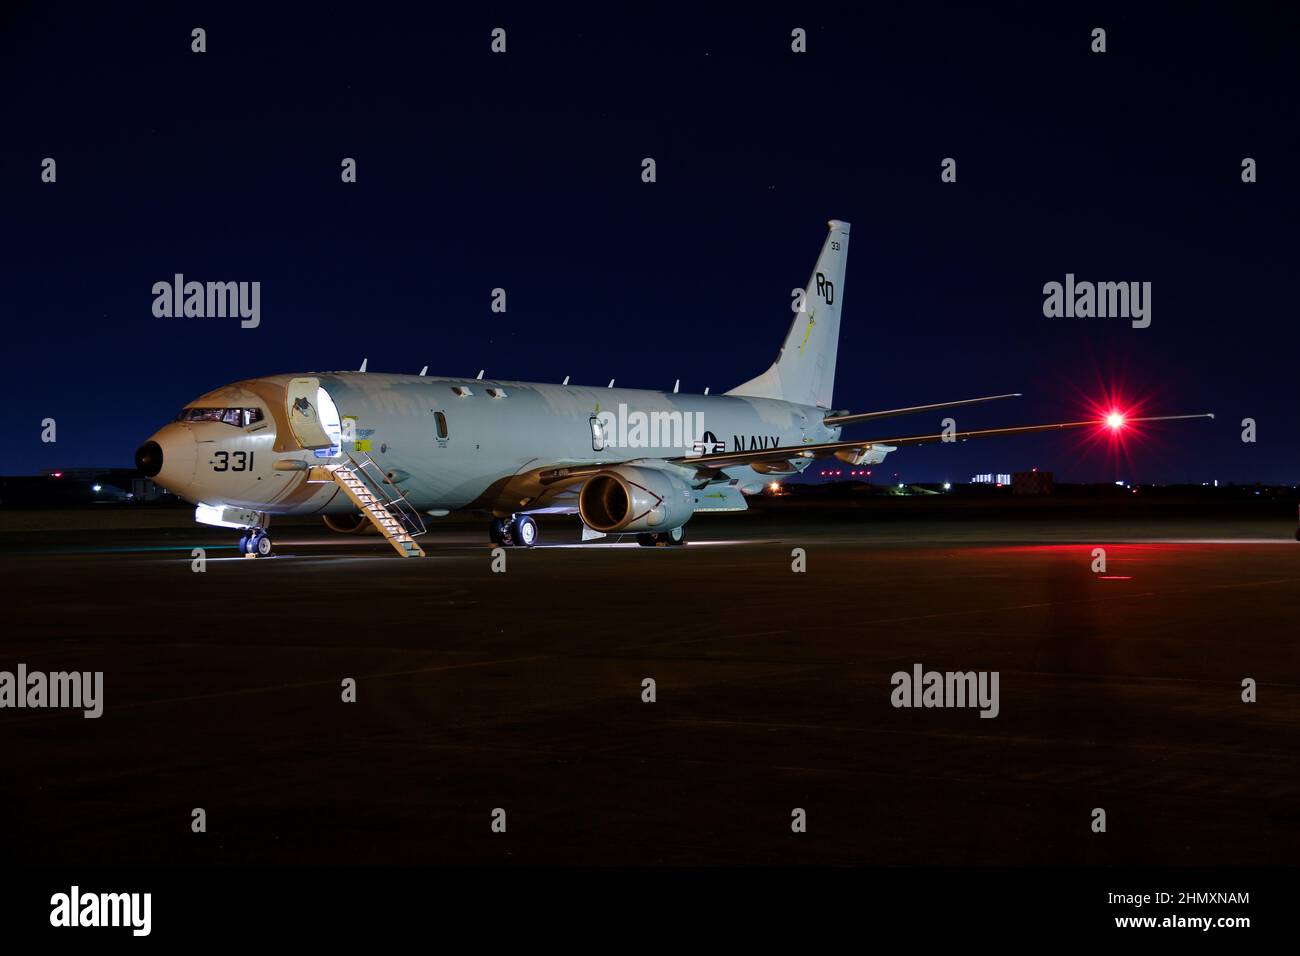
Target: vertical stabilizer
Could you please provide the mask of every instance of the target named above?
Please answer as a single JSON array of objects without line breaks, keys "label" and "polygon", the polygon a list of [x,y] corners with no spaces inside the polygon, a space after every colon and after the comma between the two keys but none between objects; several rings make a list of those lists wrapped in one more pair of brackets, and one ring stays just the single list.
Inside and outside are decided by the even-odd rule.
[{"label": "vertical stabilizer", "polygon": [[726,394],[778,399],[831,409],[850,228],[850,223],[833,220],[828,223],[829,231],[811,276],[804,290],[788,335],[774,363],[762,374],[730,390]]}]

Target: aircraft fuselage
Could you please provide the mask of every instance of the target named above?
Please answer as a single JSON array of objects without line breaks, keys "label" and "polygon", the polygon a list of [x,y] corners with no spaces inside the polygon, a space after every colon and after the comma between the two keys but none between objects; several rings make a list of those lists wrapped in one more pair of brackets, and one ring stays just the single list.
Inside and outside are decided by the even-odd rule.
[{"label": "aircraft fuselage", "polygon": [[[225,414],[234,420],[173,421],[153,436],[162,458],[154,481],[194,504],[218,504],[276,515],[337,514],[356,510],[333,482],[312,479],[312,467],[341,462],[345,453],[368,455],[399,487],[413,506],[425,512],[468,508],[503,513],[532,510],[573,511],[572,503],[551,500],[515,478],[538,468],[618,463],[643,458],[673,458],[711,452],[760,449],[836,439],[839,430],[821,425],[826,410],[773,399],[629,389],[371,373],[338,372],[262,377],[219,388],[187,404],[186,409],[261,410],[257,421]],[[340,426],[337,445],[314,450],[301,447],[290,421],[285,399],[291,380],[316,379],[335,407]],[[726,470],[746,493],[755,491],[765,479],[749,467]]]}]

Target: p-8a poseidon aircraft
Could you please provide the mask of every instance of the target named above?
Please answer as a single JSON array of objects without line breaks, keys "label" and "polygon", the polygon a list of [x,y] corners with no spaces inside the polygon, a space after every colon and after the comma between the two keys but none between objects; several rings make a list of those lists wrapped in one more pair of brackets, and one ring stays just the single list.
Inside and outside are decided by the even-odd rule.
[{"label": "p-8a poseidon aircraft", "polygon": [[[236,382],[196,398],[138,449],[135,463],[156,483],[196,505],[196,521],[241,530],[240,550],[252,555],[270,555],[269,520],[273,515],[320,515],[334,531],[380,530],[401,556],[423,556],[415,537],[424,532],[423,516],[469,509],[490,516],[489,536],[497,544],[533,547],[539,540],[537,513],[578,513],[585,539],[631,532],[642,545],[682,544],[685,524],[698,512],[746,510],[746,495],[758,492],[770,477],[795,474],[820,457],[833,456],[855,465],[878,463],[901,446],[1118,423],[1094,420],[934,434],[842,440],[843,427],[886,418],[1014,397],[1014,393],[863,413],[833,410],[832,402],[850,225],[834,219],[775,362],[759,375],[718,396],[647,390],[505,381],[359,372],[284,374]],[[1143,422],[1211,416],[1178,415],[1131,419]]]}]

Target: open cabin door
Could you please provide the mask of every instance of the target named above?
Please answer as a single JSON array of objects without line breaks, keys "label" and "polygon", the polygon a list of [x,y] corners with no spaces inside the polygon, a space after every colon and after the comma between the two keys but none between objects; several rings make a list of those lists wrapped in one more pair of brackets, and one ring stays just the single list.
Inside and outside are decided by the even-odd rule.
[{"label": "open cabin door", "polygon": [[336,449],[340,444],[341,435],[339,414],[331,398],[316,378],[295,378],[290,381],[286,389],[286,413],[293,436],[299,447],[310,450]]}]

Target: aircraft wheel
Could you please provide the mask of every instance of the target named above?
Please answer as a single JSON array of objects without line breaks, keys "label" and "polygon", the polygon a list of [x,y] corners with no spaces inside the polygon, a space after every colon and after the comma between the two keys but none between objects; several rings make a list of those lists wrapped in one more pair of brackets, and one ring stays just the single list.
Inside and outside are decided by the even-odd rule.
[{"label": "aircraft wheel", "polygon": [[493,518],[490,523],[489,528],[489,535],[491,543],[495,545],[502,545],[506,543],[507,532],[506,527],[506,523],[503,519]]},{"label": "aircraft wheel", "polygon": [[272,552],[272,542],[268,535],[264,532],[259,531],[250,537],[247,546],[247,553],[255,554],[260,557],[268,557]]},{"label": "aircraft wheel", "polygon": [[538,542],[540,535],[539,528],[535,520],[527,514],[517,516],[513,523],[513,538],[516,544],[526,548],[531,548]]},{"label": "aircraft wheel", "polygon": [[238,548],[241,555],[248,553],[248,542],[249,536],[246,534],[240,536]]},{"label": "aircraft wheel", "polygon": [[667,532],[661,533],[661,539],[666,544],[670,546],[683,546],[686,542],[684,531],[684,527],[680,526]]}]

